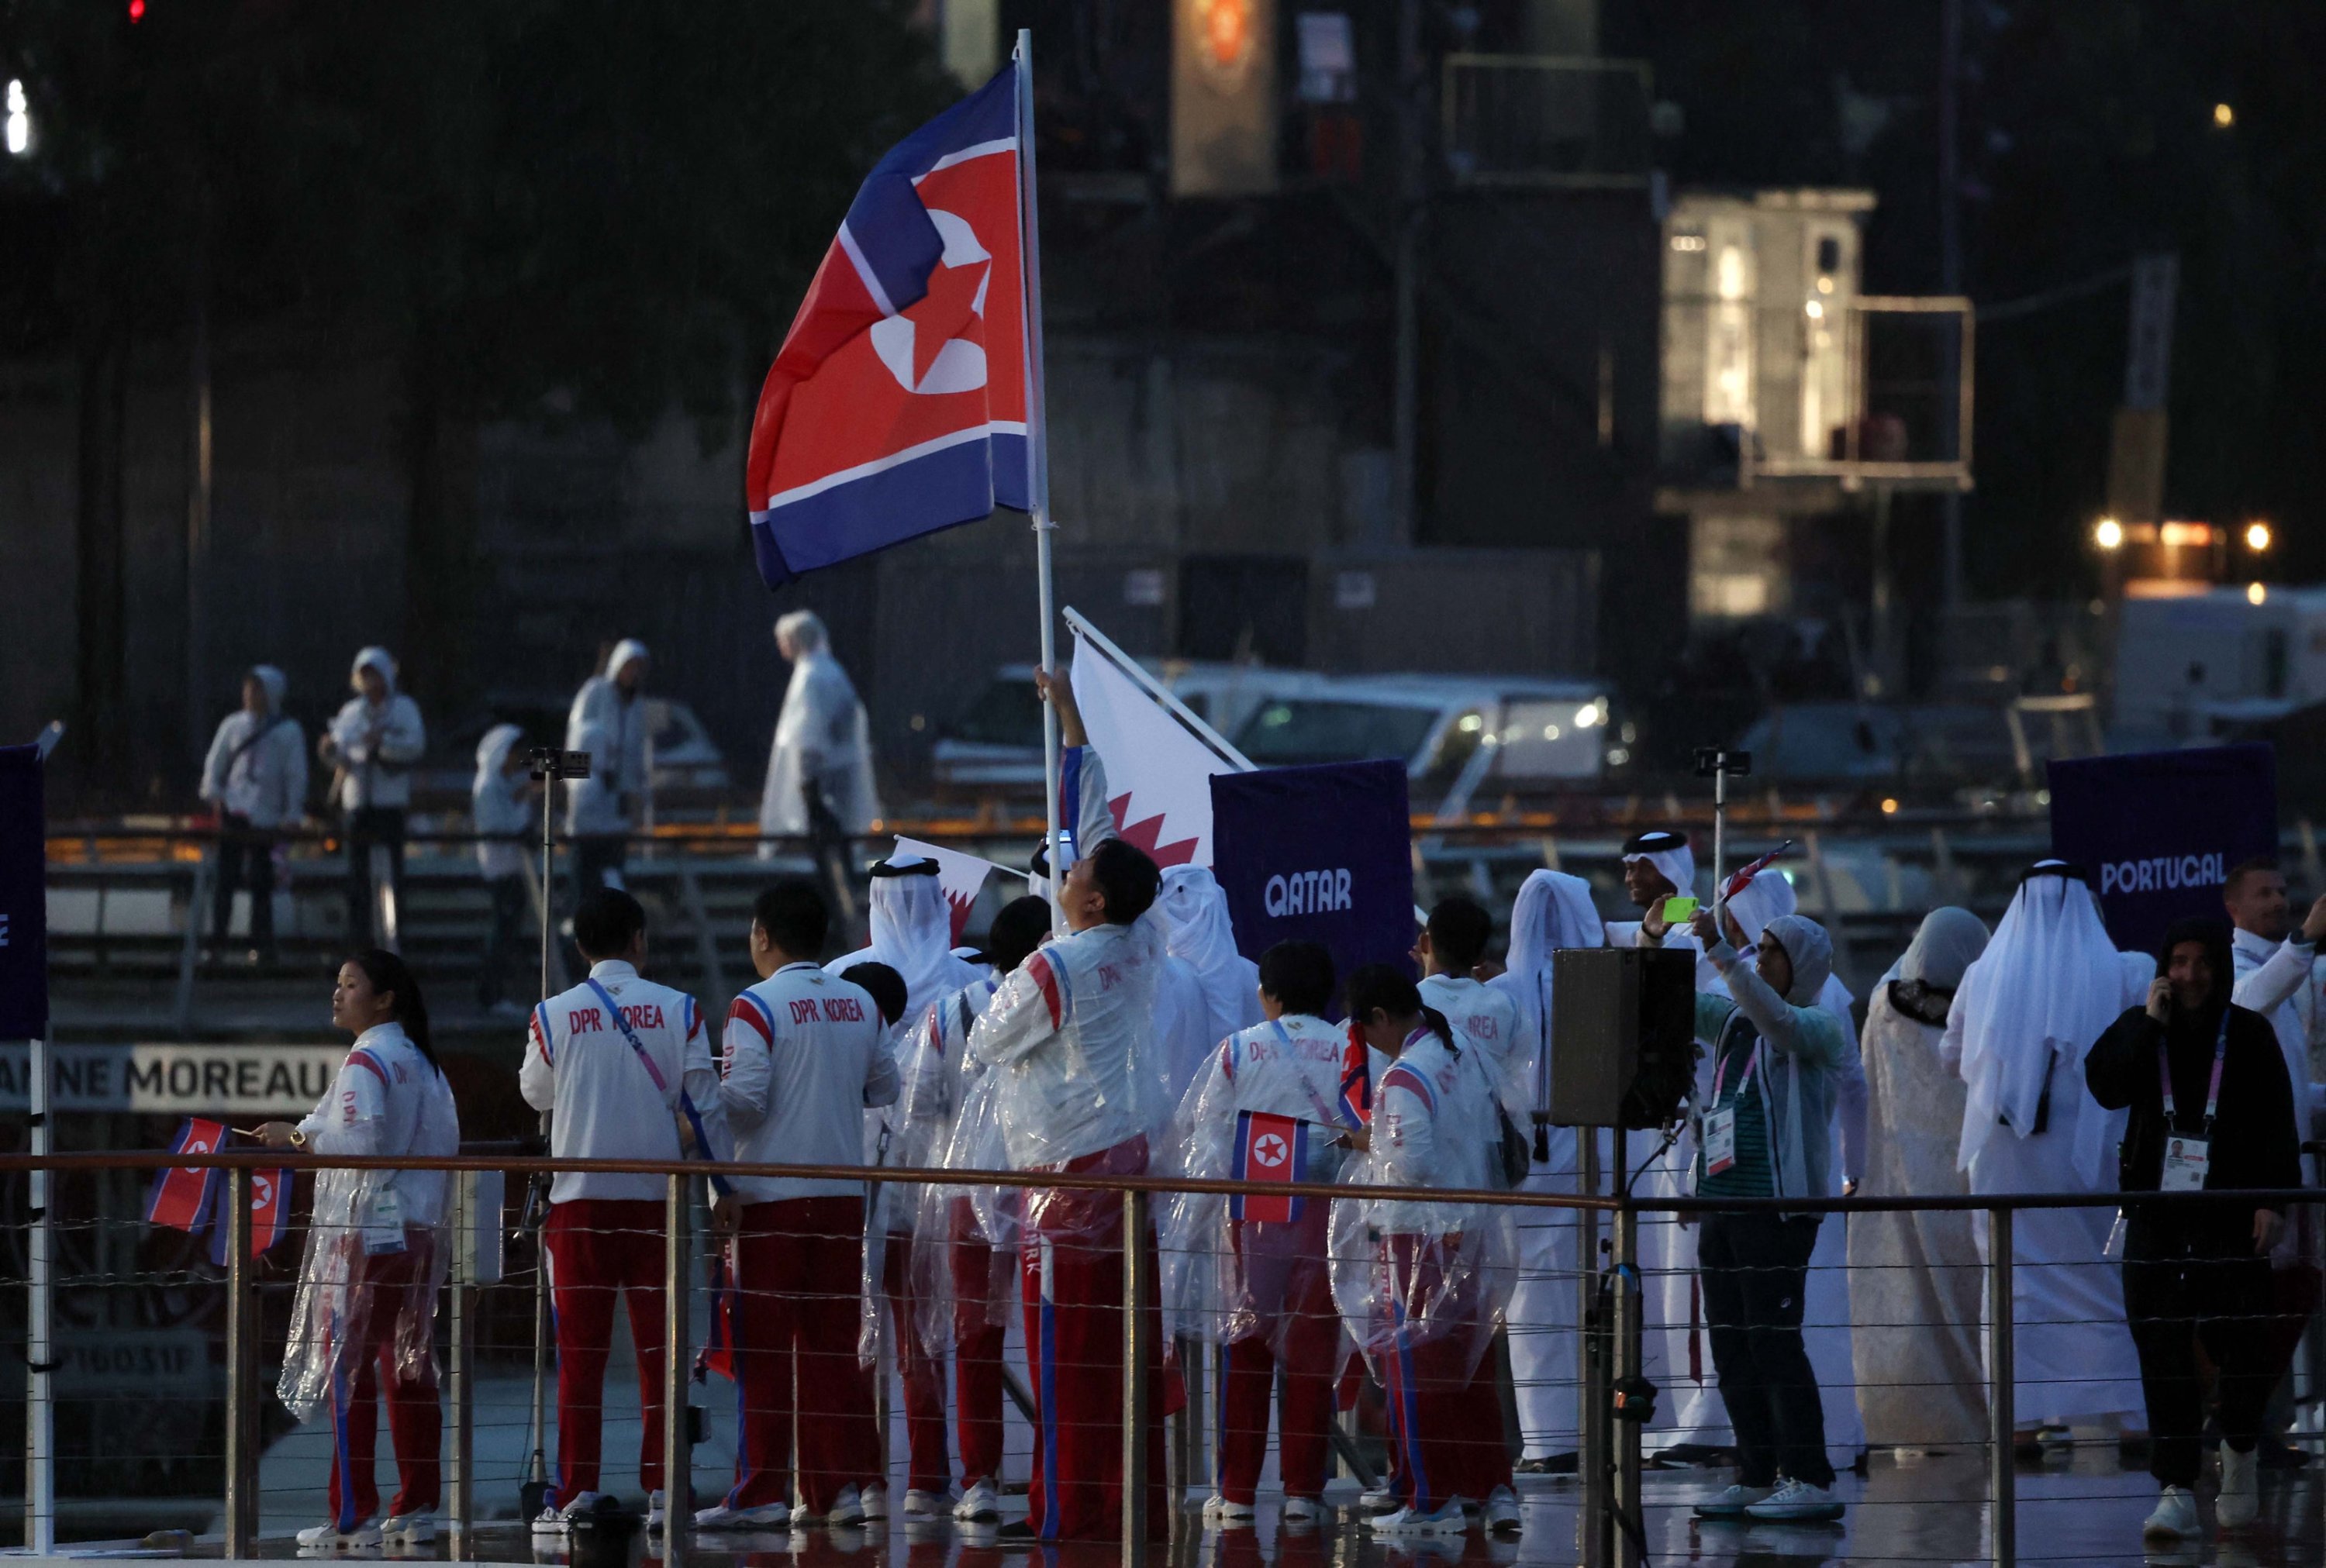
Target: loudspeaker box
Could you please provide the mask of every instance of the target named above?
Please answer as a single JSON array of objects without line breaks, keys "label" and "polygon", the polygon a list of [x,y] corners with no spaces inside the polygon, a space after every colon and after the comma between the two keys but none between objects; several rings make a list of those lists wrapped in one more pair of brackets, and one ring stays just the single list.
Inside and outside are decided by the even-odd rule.
[{"label": "loudspeaker box", "polygon": [[1694,1021],[1696,953],[1692,949],[1600,948],[1554,951],[1549,1120],[1556,1125],[1650,1129],[1662,1127],[1674,1118],[1695,1077]]}]

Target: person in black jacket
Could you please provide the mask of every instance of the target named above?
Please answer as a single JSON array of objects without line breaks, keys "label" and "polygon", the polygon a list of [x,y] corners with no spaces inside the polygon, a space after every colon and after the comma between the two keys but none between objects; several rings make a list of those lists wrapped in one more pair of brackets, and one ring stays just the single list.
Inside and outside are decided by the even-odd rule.
[{"label": "person in black jacket", "polygon": [[[2264,1016],[2229,1003],[2234,977],[2228,930],[2217,920],[2189,920],[2170,928],[2146,1007],[2126,1010],[2091,1049],[2084,1066],[2091,1095],[2103,1109],[2131,1108],[2118,1168],[2126,1192],[2285,1188],[2302,1184],[2290,1081],[2272,1026]],[[2126,1307],[2139,1359],[2153,1439],[2151,1470],[2163,1491],[2144,1533],[2159,1539],[2194,1536],[2199,1528],[2194,1499],[2203,1415],[2195,1350],[2200,1340],[2217,1370],[2221,1480],[2216,1519],[2225,1530],[2250,1523],[2257,1510],[2255,1447],[2275,1375],[2268,1330],[2273,1298],[2267,1254],[2282,1222],[2280,1208],[2228,1202],[2129,1205],[2124,1266]]]}]

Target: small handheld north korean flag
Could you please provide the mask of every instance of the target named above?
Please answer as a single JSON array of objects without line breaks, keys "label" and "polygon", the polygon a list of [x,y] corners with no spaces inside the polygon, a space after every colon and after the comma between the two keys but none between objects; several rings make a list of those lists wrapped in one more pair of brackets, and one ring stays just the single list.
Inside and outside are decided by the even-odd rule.
[{"label": "small handheld north korean flag", "polygon": [[[1299,1118],[1246,1110],[1239,1113],[1232,1174],[1236,1181],[1293,1183],[1306,1168],[1307,1127]],[[1305,1198],[1288,1193],[1262,1195],[1236,1194],[1230,1199],[1231,1218],[1251,1221],[1286,1223],[1299,1220],[1305,1209]]]},{"label": "small handheld north korean flag", "polygon": [[1348,1039],[1344,1053],[1338,1108],[1344,1121],[1354,1129],[1368,1127],[1372,1107],[1370,1049],[1355,1021],[1348,1025]]},{"label": "small handheld north korean flag", "polygon": [[1787,840],[1742,867],[1724,883],[1720,891],[1720,899],[1725,902],[1742,892],[1760,872],[1765,869],[1791,848],[1793,840]]},{"label": "small handheld north korean flag", "polygon": [[[253,1171],[251,1177],[251,1257],[262,1257],[288,1232],[293,1173],[286,1168]],[[212,1225],[209,1255],[214,1266],[225,1267],[229,1226],[223,1203]]]},{"label": "small handheld north korean flag", "polygon": [[[219,1172],[214,1168],[166,1167],[159,1173],[150,1192],[146,1222],[193,1233],[198,1231],[209,1217]],[[228,1129],[223,1122],[191,1118],[183,1123],[171,1150],[172,1154],[209,1154],[222,1147]]]},{"label": "small handheld north korean flag", "polygon": [[863,181],[813,280],[762,386],[747,452],[747,499],[757,566],[771,589],[816,569],[992,514],[995,506],[1029,506],[1028,355],[1020,144],[1020,67],[1013,60],[990,81],[894,146]]}]

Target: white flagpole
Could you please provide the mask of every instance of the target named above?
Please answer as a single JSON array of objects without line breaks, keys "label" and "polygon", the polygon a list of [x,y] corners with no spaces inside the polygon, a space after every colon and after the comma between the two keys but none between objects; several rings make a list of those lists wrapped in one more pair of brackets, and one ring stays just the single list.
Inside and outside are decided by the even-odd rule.
[{"label": "white flagpole", "polygon": [[1140,664],[1125,653],[1075,608],[1068,606],[1063,613],[1070,627],[1137,684],[1160,706],[1181,721],[1222,760],[1241,772],[1257,771],[1255,765],[1206,721],[1191,710]]},{"label": "white flagpole", "polygon": [[[1022,266],[1028,502],[1037,546],[1040,627],[1039,648],[1042,669],[1055,677],[1056,672],[1052,540],[1055,524],[1049,515],[1046,412],[1044,404],[1043,350],[1030,29],[1019,29],[1014,50]],[[1060,812],[1061,738],[1056,708],[1044,702],[1047,851],[1049,897],[1055,919],[1061,897]]]}]

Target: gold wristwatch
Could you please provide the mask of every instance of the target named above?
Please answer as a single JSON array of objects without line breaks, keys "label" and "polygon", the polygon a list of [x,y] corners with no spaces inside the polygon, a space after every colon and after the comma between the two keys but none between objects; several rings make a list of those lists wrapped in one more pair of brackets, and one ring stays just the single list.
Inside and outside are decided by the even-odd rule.
[{"label": "gold wristwatch", "polygon": [[292,1147],[295,1150],[302,1150],[307,1146],[308,1139],[302,1128],[294,1125],[288,1135]]}]

